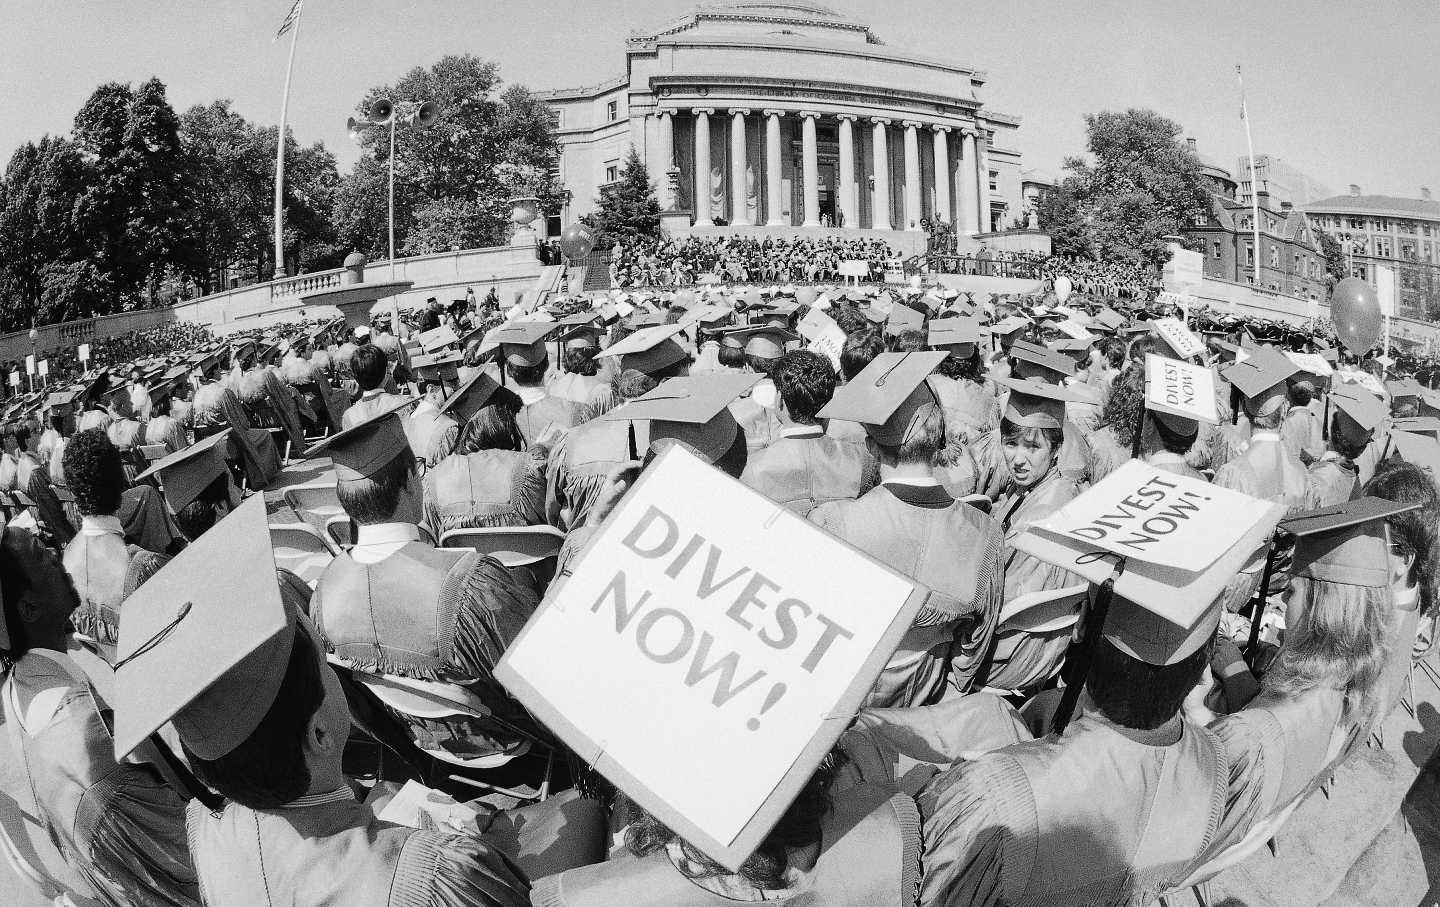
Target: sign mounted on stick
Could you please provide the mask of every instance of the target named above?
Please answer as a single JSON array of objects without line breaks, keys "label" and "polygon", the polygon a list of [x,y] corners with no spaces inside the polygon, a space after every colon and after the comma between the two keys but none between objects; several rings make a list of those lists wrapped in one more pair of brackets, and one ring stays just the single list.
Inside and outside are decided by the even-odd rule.
[{"label": "sign mounted on stick", "polygon": [[36,374],[37,363],[36,362],[36,356],[33,354],[27,354],[25,361],[25,368],[27,376],[32,376]]},{"label": "sign mounted on stick", "polygon": [[838,373],[840,366],[840,354],[843,349],[846,338],[845,333],[829,315],[817,308],[812,308],[797,325],[798,332],[809,342],[805,349],[827,358]]},{"label": "sign mounted on stick", "polygon": [[1151,326],[1153,331],[1182,358],[1189,358],[1203,353],[1206,348],[1203,342],[1178,319],[1170,317],[1153,320]]},{"label": "sign mounted on stick", "polygon": [[1208,368],[1192,363],[1151,354],[1146,354],[1146,407],[1150,410],[1213,424],[1218,424],[1214,373]]},{"label": "sign mounted on stick", "polygon": [[843,731],[929,593],[921,586],[873,560],[679,448],[671,447],[651,465],[600,528],[569,574],[560,576],[495,670],[500,681],[575,752],[687,841],[733,870],[762,842]]},{"label": "sign mounted on stick", "polygon": [[78,346],[77,351],[77,357],[79,361],[88,363],[91,355],[91,348],[89,343],[83,343]]}]

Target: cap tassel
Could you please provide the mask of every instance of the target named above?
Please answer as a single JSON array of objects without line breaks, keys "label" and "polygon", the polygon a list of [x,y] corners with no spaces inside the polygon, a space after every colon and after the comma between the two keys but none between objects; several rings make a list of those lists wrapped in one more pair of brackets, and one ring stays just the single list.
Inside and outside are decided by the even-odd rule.
[{"label": "cap tassel", "polygon": [[1141,459],[1141,454],[1142,438],[1146,423],[1146,415],[1148,411],[1146,407],[1142,405],[1140,408],[1131,445],[1131,459]]},{"label": "cap tassel", "polygon": [[1242,395],[1238,387],[1232,384],[1231,393],[1232,425],[1237,425],[1240,412]]},{"label": "cap tassel", "polygon": [[1268,597],[1268,590],[1276,558],[1276,546],[1273,538],[1267,548],[1265,562],[1262,572],[1260,585],[1252,602],[1252,616],[1245,654],[1247,662],[1253,672],[1258,658],[1258,640]]},{"label": "cap tassel", "polygon": [[639,460],[638,448],[634,422],[630,421],[627,425],[629,459],[634,462]]},{"label": "cap tassel", "polygon": [[[1066,685],[1052,723],[1052,731],[1057,734],[1062,734],[1068,725],[1086,681],[1095,650],[1099,643],[1108,612],[1115,584],[1124,571],[1125,559],[1121,557],[1109,577],[1101,583],[1093,601],[1085,611],[1081,638],[1067,651],[1066,664],[1072,666],[1066,677]],[[1109,552],[1096,552],[1093,557],[1112,556]]]}]

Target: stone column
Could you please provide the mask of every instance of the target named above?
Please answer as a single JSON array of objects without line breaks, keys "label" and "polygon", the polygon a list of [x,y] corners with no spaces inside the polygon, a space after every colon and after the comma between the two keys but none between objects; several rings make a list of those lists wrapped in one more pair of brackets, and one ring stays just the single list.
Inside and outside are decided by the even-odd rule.
[{"label": "stone column", "polygon": [[849,228],[859,227],[857,186],[855,180],[855,152],[852,125],[856,119],[855,115],[840,115],[838,131],[839,159],[838,195],[841,217],[840,225]]},{"label": "stone column", "polygon": [[976,166],[975,131],[970,128],[964,128],[962,134],[962,161],[958,171],[959,199],[959,228],[965,235],[974,236],[978,231],[978,206],[977,197],[978,183]]},{"label": "stone column", "polygon": [[780,118],[784,111],[768,109],[763,112],[766,117],[766,187],[768,217],[766,222],[766,226],[786,226],[782,193],[782,172]]},{"label": "stone column", "polygon": [[991,228],[990,219],[990,197],[986,131],[982,128],[978,132],[976,139],[977,215],[979,232],[989,232]]},{"label": "stone column", "polygon": [[803,228],[818,228],[820,224],[818,181],[818,151],[816,129],[817,112],[810,111],[801,111],[802,123],[802,148],[804,215]]},{"label": "stone column", "polygon": [[933,126],[932,130],[934,163],[935,203],[935,218],[953,224],[953,216],[951,210],[950,182],[948,144],[949,126]]},{"label": "stone column", "polygon": [[669,171],[674,165],[674,147],[673,114],[668,110],[659,112],[659,171],[651,174],[658,188],[657,194],[662,210],[671,211],[675,209],[676,203],[670,180]]},{"label": "stone column", "polygon": [[731,166],[731,225],[751,225],[746,196],[747,190],[746,158],[747,152],[745,117],[750,113],[749,109],[740,108],[731,110],[730,150]]},{"label": "stone column", "polygon": [[695,152],[694,157],[695,181],[695,195],[694,204],[696,225],[703,226],[710,225],[712,220],[711,207],[711,182],[709,114],[713,113],[713,109],[697,108],[693,111],[695,116]]},{"label": "stone column", "polygon": [[913,121],[904,121],[904,166],[905,170],[904,209],[904,229],[911,231],[920,231],[921,208],[921,174],[918,145],[918,130],[920,123]]},{"label": "stone column", "polygon": [[883,118],[872,118],[873,168],[872,229],[883,230],[891,230],[890,217],[890,203],[889,164],[886,130],[891,121]]}]

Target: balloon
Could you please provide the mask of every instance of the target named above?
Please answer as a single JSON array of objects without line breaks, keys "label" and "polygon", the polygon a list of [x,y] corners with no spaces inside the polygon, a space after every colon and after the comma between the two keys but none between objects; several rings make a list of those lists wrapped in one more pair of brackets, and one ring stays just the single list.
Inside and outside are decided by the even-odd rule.
[{"label": "balloon", "polygon": [[595,243],[595,236],[592,230],[586,225],[577,223],[566,227],[561,235],[560,244],[563,252],[571,259],[583,258],[591,252]]},{"label": "balloon", "polygon": [[802,305],[813,305],[818,297],[818,294],[814,287],[800,287],[796,292],[795,297],[798,303]]},{"label": "balloon", "polygon": [[1073,289],[1072,281],[1066,275],[1061,275],[1054,280],[1054,294],[1062,305],[1070,295]]},{"label": "balloon", "polygon": [[1349,277],[1342,280],[1335,286],[1331,296],[1331,314],[1338,339],[1350,353],[1361,356],[1374,347],[1380,338],[1383,326],[1383,316],[1375,290],[1364,279]]}]

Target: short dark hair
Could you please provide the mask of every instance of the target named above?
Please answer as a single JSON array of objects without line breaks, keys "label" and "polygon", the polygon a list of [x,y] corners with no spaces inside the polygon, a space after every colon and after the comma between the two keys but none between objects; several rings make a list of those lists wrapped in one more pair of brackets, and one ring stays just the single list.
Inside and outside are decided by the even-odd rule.
[{"label": "short dark hair", "polygon": [[599,369],[598,352],[595,347],[579,347],[566,350],[564,356],[564,362],[566,371],[588,377],[596,375]]},{"label": "short dark hair", "polygon": [[753,354],[745,353],[744,358],[745,364],[751,368],[754,372],[768,376],[778,362],[779,358],[761,357]]},{"label": "short dark hair", "polygon": [[848,335],[840,354],[840,364],[841,372],[848,381],[854,378],[875,358],[885,351],[884,343],[877,332],[868,329]]},{"label": "short dark hair", "polygon": [[1409,578],[1419,589],[1422,609],[1426,614],[1433,613],[1437,604],[1436,571],[1440,545],[1440,494],[1429,474],[1420,466],[1391,458],[1378,465],[1375,475],[1363,486],[1362,494],[1398,503],[1419,503],[1421,508],[1387,517],[1391,541],[1402,553],[1415,555]]},{"label": "short dark hair", "polygon": [[1313,389],[1303,382],[1293,380],[1287,383],[1287,395],[1292,407],[1305,407],[1310,403],[1313,397]]},{"label": "short dark hair", "polygon": [[918,330],[905,330],[896,335],[890,348],[896,352],[915,352],[924,351],[929,348],[927,335],[923,332]]},{"label": "short dark hair", "polygon": [[1036,438],[1042,438],[1050,445],[1053,455],[1058,455],[1064,440],[1064,433],[1062,428],[1018,425],[1007,418],[1001,418],[1000,429],[1002,444],[1012,440],[1033,442]]},{"label": "short dark hair", "polygon": [[1126,354],[1126,345],[1117,338],[1112,337],[1103,341],[1100,347],[1101,351],[1110,367],[1118,370],[1124,365]]},{"label": "short dark hair", "polygon": [[720,365],[731,368],[742,368],[746,363],[746,357],[743,347],[728,346],[721,342],[718,350],[717,358]]},{"label": "short dark hair", "polygon": [[127,484],[121,454],[103,430],[96,428],[77,433],[66,445],[62,457],[62,465],[68,486],[74,495],[80,513],[87,516],[112,515],[119,510],[122,494]]},{"label": "short dark hair", "polygon": [[1188,434],[1182,434],[1171,428],[1160,418],[1152,418],[1150,421],[1163,450],[1169,453],[1177,455],[1183,455],[1188,454],[1198,438],[1198,423],[1195,431]]},{"label": "short dark hair", "polygon": [[1185,697],[1194,687],[1209,663],[1214,643],[1213,638],[1195,652],[1171,665],[1153,665],[1126,654],[1102,636],[1097,642],[1086,683],[1086,688],[1100,712],[1120,726],[1140,730],[1153,730],[1162,726],[1178,713]]},{"label": "short dark hair", "polygon": [[524,450],[527,446],[523,433],[519,429],[516,418],[522,406],[521,400],[514,392],[503,388],[497,389],[485,406],[481,407],[461,428],[455,452],[459,454],[466,454],[484,450]]},{"label": "short dark hair", "polygon": [[350,358],[350,369],[361,390],[366,391],[380,387],[385,382],[388,360],[383,350],[371,344],[359,345]]},{"label": "short dark hair", "polygon": [[510,376],[516,383],[524,385],[537,385],[543,382],[546,373],[549,367],[549,359],[547,354],[538,362],[532,365],[517,365],[507,362],[505,366]]},{"label": "short dark hair", "polygon": [[178,527],[188,540],[194,541],[201,535],[213,527],[217,519],[217,505],[228,500],[229,488],[229,476],[222,475],[210,483],[195,499],[175,513],[175,520]]},{"label": "short dark hair", "polygon": [[791,419],[798,423],[806,424],[814,422],[816,415],[832,398],[837,382],[837,377],[828,360],[814,353],[802,349],[788,353],[781,358],[771,373],[771,377]]},{"label": "short dark hair", "polygon": [[266,714],[247,738],[231,751],[214,760],[203,760],[182,743],[182,748],[197,778],[232,801],[253,809],[273,809],[298,798],[306,792],[311,780],[304,754],[304,743],[309,722],[324,702],[325,690],[317,648],[306,633],[297,626],[287,669],[279,692]]},{"label": "short dark hair", "polygon": [[14,423],[9,433],[12,437],[20,450],[27,450],[29,441],[32,434],[31,426],[28,420],[22,420]]},{"label": "short dark hair", "polygon": [[857,306],[847,304],[839,307],[833,311],[832,316],[838,326],[848,335],[854,334],[869,329],[870,322]]},{"label": "short dark hair", "polygon": [[400,495],[416,468],[414,455],[407,450],[395,457],[370,477],[337,482],[337,497],[343,509],[357,524],[368,525],[391,521],[399,503]]},{"label": "short dark hair", "polygon": [[936,368],[936,373],[953,380],[966,380],[979,384],[984,382],[985,378],[983,358],[977,344],[970,356],[962,358],[954,355],[948,355]]},{"label": "short dark hair", "polygon": [[19,604],[22,598],[34,587],[26,557],[15,546],[21,542],[19,535],[22,530],[11,527],[3,530],[3,542],[0,546],[0,605],[3,609],[3,616],[10,639],[10,648],[2,652],[6,661],[12,663],[28,652],[30,645],[26,637],[24,622],[20,618]]}]

